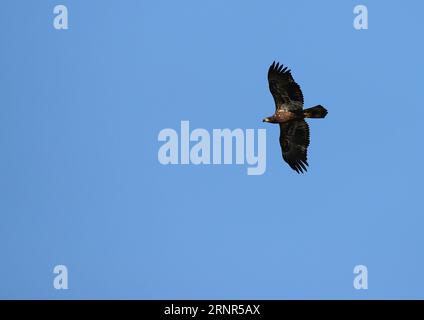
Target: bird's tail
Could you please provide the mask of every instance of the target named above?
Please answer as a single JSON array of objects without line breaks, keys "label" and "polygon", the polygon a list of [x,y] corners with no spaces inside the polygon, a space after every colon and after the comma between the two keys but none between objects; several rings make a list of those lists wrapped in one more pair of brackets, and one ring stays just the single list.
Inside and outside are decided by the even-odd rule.
[{"label": "bird's tail", "polygon": [[304,114],[305,118],[325,118],[328,112],[323,106],[319,105],[312,107],[304,110]]}]

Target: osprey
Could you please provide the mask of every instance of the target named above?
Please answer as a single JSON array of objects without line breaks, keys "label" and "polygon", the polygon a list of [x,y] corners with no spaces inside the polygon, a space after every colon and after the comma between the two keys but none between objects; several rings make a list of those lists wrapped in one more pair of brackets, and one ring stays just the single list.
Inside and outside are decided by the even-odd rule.
[{"label": "osprey", "polygon": [[274,115],[265,118],[262,122],[278,123],[280,127],[280,136],[279,140],[282,152],[283,159],[288,163],[290,167],[298,173],[306,172],[308,164],[307,159],[307,149],[310,143],[309,136],[309,128],[305,118],[325,118],[327,111],[323,106],[319,105],[303,110],[304,101],[302,92],[299,85],[294,81],[290,70],[274,61],[268,71],[268,76],[269,88],[275,103],[275,111]]}]

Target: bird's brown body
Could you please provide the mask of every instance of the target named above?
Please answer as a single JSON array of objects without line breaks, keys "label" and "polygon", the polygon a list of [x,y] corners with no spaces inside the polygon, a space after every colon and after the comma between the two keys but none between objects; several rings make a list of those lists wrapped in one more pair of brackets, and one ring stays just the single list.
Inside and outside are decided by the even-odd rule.
[{"label": "bird's brown body", "polygon": [[302,112],[293,112],[289,111],[277,110],[273,116],[264,119],[264,122],[277,123],[284,123],[288,122],[292,120],[301,120],[305,118],[305,117]]}]

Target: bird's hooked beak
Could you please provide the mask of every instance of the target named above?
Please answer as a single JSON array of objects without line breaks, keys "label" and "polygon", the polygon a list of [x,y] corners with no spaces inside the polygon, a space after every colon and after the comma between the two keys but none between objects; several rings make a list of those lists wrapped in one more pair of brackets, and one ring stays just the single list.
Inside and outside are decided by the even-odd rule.
[{"label": "bird's hooked beak", "polygon": [[263,122],[270,122],[270,119],[269,118],[265,118],[264,117]]}]

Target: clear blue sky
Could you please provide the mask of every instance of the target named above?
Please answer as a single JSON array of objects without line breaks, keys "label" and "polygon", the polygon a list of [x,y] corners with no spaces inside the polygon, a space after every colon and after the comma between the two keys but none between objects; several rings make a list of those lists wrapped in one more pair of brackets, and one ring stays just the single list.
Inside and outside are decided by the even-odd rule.
[{"label": "clear blue sky", "polygon": [[[418,1],[134,1],[3,1],[0,13],[0,298],[247,298],[251,299],[322,298],[424,298],[424,277],[423,146],[422,142],[424,53],[422,39],[424,4]],[[244,166],[162,166],[157,159],[159,130],[179,127],[181,120],[189,120],[192,128],[267,128],[267,172],[261,176],[248,176]],[[277,127],[260,121],[273,112],[273,101],[267,87],[266,72],[273,59],[288,65],[304,91],[306,105],[324,104],[330,112],[325,120],[310,121],[312,142],[309,150],[310,170],[306,175],[297,175],[281,159]],[[353,28],[353,7],[365,3],[369,11],[369,30],[359,32]],[[360,263],[369,267],[369,290],[360,291],[353,289],[353,268]],[[69,11],[69,30],[59,31],[52,28],[54,5],[65,4]],[[62,263],[69,269],[69,289],[60,291],[53,289],[53,268]]]}]

